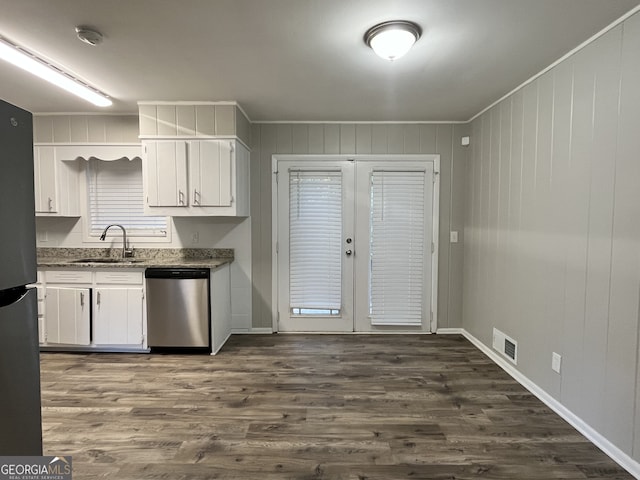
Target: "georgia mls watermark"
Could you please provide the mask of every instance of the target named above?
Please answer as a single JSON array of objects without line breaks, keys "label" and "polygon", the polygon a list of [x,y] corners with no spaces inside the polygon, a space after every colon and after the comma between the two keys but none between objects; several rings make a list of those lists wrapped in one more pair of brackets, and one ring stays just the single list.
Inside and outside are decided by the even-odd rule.
[{"label": "georgia mls watermark", "polygon": [[0,480],[72,480],[72,456],[0,456]]}]

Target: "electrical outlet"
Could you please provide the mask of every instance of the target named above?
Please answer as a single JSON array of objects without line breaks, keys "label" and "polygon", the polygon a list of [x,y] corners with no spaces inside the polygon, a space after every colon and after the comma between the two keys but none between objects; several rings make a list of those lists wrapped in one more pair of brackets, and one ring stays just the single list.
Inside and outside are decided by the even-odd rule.
[{"label": "electrical outlet", "polygon": [[48,240],[48,231],[41,231],[40,233],[39,231],[38,240],[41,242],[47,242]]},{"label": "electrical outlet", "polygon": [[450,234],[450,243],[457,243],[458,241],[458,231],[451,231]]},{"label": "electrical outlet", "polygon": [[561,359],[562,359],[561,355],[553,351],[552,356],[552,370],[556,372],[556,373],[560,373],[561,369]]},{"label": "electrical outlet", "polygon": [[192,235],[192,243],[195,244],[199,243],[199,232],[194,232]]}]

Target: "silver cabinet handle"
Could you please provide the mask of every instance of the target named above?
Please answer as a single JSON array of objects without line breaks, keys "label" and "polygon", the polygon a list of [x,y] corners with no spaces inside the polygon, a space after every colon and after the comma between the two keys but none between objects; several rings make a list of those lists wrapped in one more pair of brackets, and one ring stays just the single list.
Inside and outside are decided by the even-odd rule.
[{"label": "silver cabinet handle", "polygon": [[178,193],[179,195],[179,204],[184,205],[184,194],[180,189]]},{"label": "silver cabinet handle", "polygon": [[98,291],[97,294],[97,305],[100,305],[101,297],[100,291]]},{"label": "silver cabinet handle", "polygon": [[80,304],[81,308],[84,308],[84,292],[80,292]]},{"label": "silver cabinet handle", "polygon": [[51,197],[48,197],[48,210],[51,211],[53,210],[53,201]]},{"label": "silver cabinet handle", "polygon": [[201,194],[195,188],[194,190],[194,194],[193,201],[194,205],[199,204],[200,204],[200,200]]}]

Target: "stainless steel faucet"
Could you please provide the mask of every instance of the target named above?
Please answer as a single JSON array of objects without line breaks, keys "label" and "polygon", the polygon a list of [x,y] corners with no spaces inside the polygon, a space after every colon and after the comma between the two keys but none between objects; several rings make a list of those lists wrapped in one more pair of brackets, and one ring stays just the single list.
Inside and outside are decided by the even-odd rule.
[{"label": "stainless steel faucet", "polygon": [[133,249],[127,248],[127,241],[126,230],[122,225],[118,224],[111,224],[106,227],[102,233],[100,237],[100,241],[105,241],[107,232],[110,227],[118,227],[122,230],[123,238],[122,258],[125,258],[133,256]]}]

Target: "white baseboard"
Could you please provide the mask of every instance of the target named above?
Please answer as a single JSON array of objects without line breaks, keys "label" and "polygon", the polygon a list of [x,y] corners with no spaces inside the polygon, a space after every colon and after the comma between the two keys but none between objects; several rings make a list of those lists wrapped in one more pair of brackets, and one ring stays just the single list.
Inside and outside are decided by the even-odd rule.
[{"label": "white baseboard", "polygon": [[240,329],[232,329],[231,333],[234,335],[239,334],[237,335],[254,334],[272,334],[273,332],[271,328],[269,327],[265,327],[267,328],[262,328]]},{"label": "white baseboard", "polygon": [[462,328],[438,328],[435,333],[438,334],[450,335],[451,334],[457,334],[464,335],[466,331]]},{"label": "white baseboard", "polygon": [[459,330],[473,344],[519,383],[555,412],[623,468],[636,478],[640,479],[640,463],[635,460],[608,440],[602,435],[541,388],[520,372],[510,363],[463,328]]},{"label": "white baseboard", "polygon": [[260,328],[253,328],[248,332],[246,333],[253,334],[272,334],[273,332],[272,328],[270,327],[262,327]]}]

